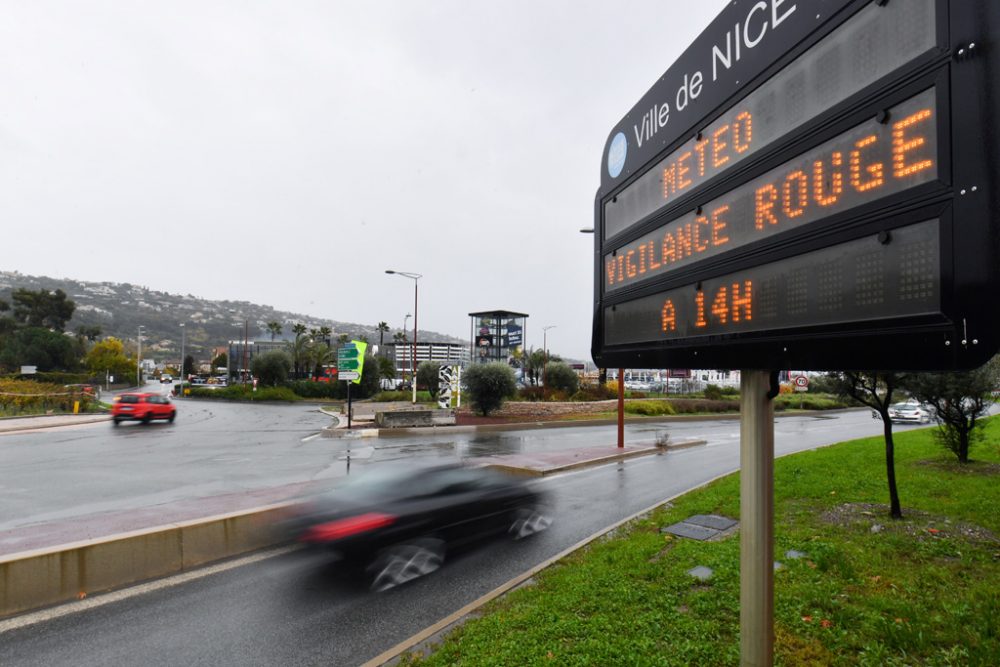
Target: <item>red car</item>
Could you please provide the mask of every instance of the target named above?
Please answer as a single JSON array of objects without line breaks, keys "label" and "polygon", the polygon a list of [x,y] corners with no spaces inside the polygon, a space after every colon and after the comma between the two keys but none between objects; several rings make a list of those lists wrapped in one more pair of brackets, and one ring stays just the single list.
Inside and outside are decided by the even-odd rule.
[{"label": "red car", "polygon": [[115,426],[126,420],[136,420],[148,423],[155,419],[162,419],[172,423],[176,416],[176,408],[166,396],[154,393],[122,393],[114,399],[112,410],[113,421]]}]

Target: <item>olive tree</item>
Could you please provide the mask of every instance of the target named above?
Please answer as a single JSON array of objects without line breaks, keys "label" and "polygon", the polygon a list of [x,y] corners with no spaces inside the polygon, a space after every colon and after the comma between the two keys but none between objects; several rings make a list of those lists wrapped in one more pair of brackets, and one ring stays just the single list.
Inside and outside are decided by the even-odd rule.
[{"label": "olive tree", "polygon": [[982,437],[980,431],[976,429],[979,418],[985,415],[992,402],[991,392],[1000,385],[1000,359],[995,358],[983,366],[972,371],[939,373],[912,373],[903,377],[903,387],[916,399],[933,407],[939,428],[935,434],[939,443],[957,456],[959,463],[969,463],[969,447]]},{"label": "olive tree", "polygon": [[579,387],[579,378],[576,372],[566,362],[553,362],[546,365],[544,376],[545,388],[548,390],[561,391],[571,396],[576,393]]},{"label": "olive tree", "polygon": [[513,369],[505,363],[498,362],[483,364],[473,364],[464,371],[462,379],[467,392],[474,407],[481,415],[486,416],[501,407],[505,399],[512,397],[516,392],[516,378]]},{"label": "olive tree", "polygon": [[278,386],[286,381],[292,365],[291,359],[287,353],[279,350],[274,350],[254,357],[251,365],[253,374],[259,379],[260,383],[266,386]]},{"label": "olive tree", "polygon": [[893,394],[899,384],[899,377],[896,373],[875,371],[869,372],[852,372],[829,375],[830,380],[837,394],[843,397],[849,397],[873,409],[882,420],[884,437],[887,480],[890,499],[890,516],[894,519],[902,519],[902,514],[896,481],[894,462],[894,446],[892,424],[888,411],[893,401]]},{"label": "olive tree", "polygon": [[417,371],[417,382],[418,388],[422,386],[426,387],[430,394],[432,399],[436,398],[439,391],[439,376],[441,365],[439,362],[425,361],[419,364]]}]

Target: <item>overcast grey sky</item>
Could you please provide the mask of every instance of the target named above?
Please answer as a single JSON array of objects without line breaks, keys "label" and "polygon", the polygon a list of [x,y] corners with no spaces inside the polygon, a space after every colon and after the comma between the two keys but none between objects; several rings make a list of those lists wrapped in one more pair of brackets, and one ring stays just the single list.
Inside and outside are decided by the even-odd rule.
[{"label": "overcast grey sky", "polygon": [[127,282],[169,292],[257,302],[318,317],[399,327],[412,307],[412,282],[384,274],[386,268],[420,273],[420,327],[467,338],[470,311],[503,308],[529,313],[527,345],[542,346],[542,327],[550,325],[549,349],[568,357],[589,358],[593,280],[592,237],[577,231],[591,226],[604,142],[614,125],[724,6],[724,0],[549,1],[217,2],[2,1],[0,20],[0,214],[5,232],[0,249],[0,269],[83,280]]}]

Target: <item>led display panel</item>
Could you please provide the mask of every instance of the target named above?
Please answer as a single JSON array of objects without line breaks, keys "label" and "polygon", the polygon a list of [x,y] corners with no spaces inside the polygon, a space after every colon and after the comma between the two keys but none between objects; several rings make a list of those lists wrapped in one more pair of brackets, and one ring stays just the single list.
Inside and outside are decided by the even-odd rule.
[{"label": "led display panel", "polygon": [[832,215],[933,180],[937,178],[937,119],[934,89],[927,90],[831,140],[704,205],[700,212],[692,211],[605,255],[603,279],[607,293],[791,229],[826,220]]},{"label": "led display panel", "polygon": [[[732,168],[828,109],[832,103],[854,94],[936,46],[934,0],[906,0],[881,7],[875,4],[860,11],[837,30],[816,44],[788,65],[784,69],[668,155],[605,204],[604,238],[612,237],[725,171]],[[659,120],[652,116],[664,109],[660,105],[639,128],[639,137]]]},{"label": "led display panel", "polygon": [[764,265],[608,307],[605,313],[605,339],[610,345],[655,340],[665,341],[698,336],[767,331],[879,320],[886,318],[937,314],[940,309],[940,249],[938,243],[938,221],[934,220],[894,230],[881,237],[871,236],[799,255],[794,258]]},{"label": "led display panel", "polygon": [[715,368],[833,370],[958,370],[980,366],[1000,349],[1000,308],[992,307],[1000,287],[1000,140],[995,75],[1000,65],[1000,2],[985,0],[752,0],[730,3],[609,133],[601,163],[601,183],[594,200],[594,311],[592,353],[597,366],[633,368]]}]

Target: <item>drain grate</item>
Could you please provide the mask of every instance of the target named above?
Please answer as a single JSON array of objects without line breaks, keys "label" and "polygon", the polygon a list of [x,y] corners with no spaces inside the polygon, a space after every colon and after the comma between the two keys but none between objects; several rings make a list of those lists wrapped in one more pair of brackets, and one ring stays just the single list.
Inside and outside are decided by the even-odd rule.
[{"label": "drain grate", "polygon": [[707,541],[738,525],[738,521],[730,518],[716,515],[696,515],[672,525],[662,528],[661,532],[700,541]]}]

